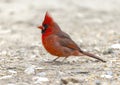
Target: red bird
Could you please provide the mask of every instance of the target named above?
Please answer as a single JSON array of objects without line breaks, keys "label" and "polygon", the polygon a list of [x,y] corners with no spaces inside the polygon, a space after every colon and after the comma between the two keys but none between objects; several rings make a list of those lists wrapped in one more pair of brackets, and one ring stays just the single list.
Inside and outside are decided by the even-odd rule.
[{"label": "red bird", "polygon": [[37,27],[40,28],[42,33],[42,43],[47,51],[51,54],[56,56],[58,57],[54,59],[54,61],[58,59],[60,57],[65,57],[65,59],[69,57],[70,56],[81,56],[85,55],[99,60],[103,62],[107,62],[97,56],[95,56],[95,55],[84,51],[80,49],[76,43],[71,39],[69,35],[62,31],[59,26],[52,18],[47,11],[44,19],[44,20],[42,24],[42,26]]}]

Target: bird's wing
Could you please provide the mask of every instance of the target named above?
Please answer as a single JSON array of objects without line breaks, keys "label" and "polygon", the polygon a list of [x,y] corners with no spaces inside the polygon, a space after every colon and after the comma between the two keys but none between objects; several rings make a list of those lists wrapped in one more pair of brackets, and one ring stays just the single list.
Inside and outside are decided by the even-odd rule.
[{"label": "bird's wing", "polygon": [[76,43],[71,39],[69,35],[63,32],[62,33],[58,33],[57,35],[59,39],[60,45],[64,46],[65,47],[69,48],[73,50],[80,50],[80,49]]}]

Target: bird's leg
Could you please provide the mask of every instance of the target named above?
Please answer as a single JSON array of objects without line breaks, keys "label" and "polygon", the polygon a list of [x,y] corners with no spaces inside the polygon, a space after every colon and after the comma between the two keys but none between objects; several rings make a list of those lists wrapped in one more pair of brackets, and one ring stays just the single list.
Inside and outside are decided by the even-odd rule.
[{"label": "bird's leg", "polygon": [[65,57],[62,61],[63,63],[68,57],[69,56]]},{"label": "bird's leg", "polygon": [[58,57],[53,60],[54,61],[55,61],[60,57]]}]

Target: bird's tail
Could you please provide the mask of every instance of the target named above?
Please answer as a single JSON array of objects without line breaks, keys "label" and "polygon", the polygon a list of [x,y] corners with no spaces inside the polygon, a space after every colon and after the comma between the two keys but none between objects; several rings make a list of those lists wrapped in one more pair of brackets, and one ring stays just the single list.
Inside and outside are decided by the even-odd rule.
[{"label": "bird's tail", "polygon": [[83,54],[88,56],[99,60],[103,62],[107,62],[106,61],[93,54],[88,52],[83,51],[79,51],[82,53],[83,53]]}]

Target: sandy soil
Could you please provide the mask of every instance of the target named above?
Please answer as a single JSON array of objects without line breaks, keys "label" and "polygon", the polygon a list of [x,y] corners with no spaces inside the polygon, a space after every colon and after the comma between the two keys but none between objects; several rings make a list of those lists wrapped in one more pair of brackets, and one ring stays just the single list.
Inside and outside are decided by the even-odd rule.
[{"label": "sandy soil", "polygon": [[[0,0],[0,85],[120,85],[120,9],[120,0],[48,0],[42,0],[44,1],[38,0]],[[42,21],[47,10],[49,11],[56,21],[64,31],[68,33],[72,38],[82,49],[93,53],[100,56],[107,61],[107,63],[97,62],[99,61],[86,57],[87,56],[82,57],[78,57],[70,56],[66,61],[62,62],[62,58],[55,62],[51,62],[55,57],[46,52],[41,43],[41,33],[37,26],[41,24]]]}]

